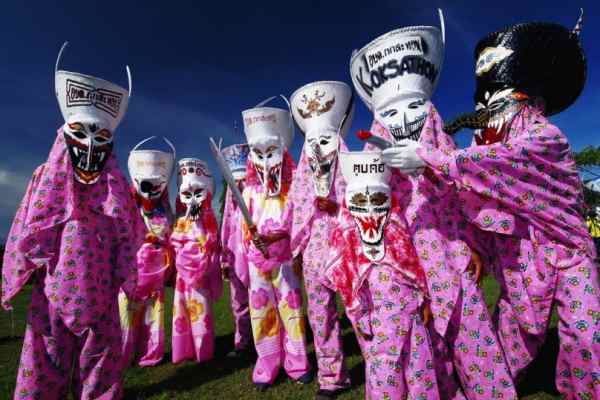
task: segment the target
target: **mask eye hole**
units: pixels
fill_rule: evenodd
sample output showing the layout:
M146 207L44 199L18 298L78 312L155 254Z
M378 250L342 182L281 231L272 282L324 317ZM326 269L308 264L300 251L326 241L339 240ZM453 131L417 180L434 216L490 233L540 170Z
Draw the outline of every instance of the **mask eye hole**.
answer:
M499 109L500 108L505 104L506 100L498 100L500 101L496 101L490 104L488 108L490 111L494 111Z
M416 109L420 106L424 105L424 101L422 99L410 103L408 106L409 109Z
M385 118L386 117L391 117L397 114L399 112L395 109L390 109L388 110L387 110L382 113L381 112L381 117Z
M320 145L323 146L327 145L329 142L328 140L324 139L323 139L320 141Z
M72 135L79 139L83 139L87 138L87 135L83 132L79 130L77 130L72 132Z
M200 197L202 195L203 191L202 189L199 189L195 190L194 194L196 197Z
M255 155L257 156L259 160L263 160L264 157L262 152L259 150L255 149L253 150Z
M273 154L274 153L268 153L267 157L268 159L272 158Z
M387 194L386 194L382 192L377 192L373 194L372 194L370 198L370 203L374 206L381 206L387 203L388 198Z
M187 199L191 199L192 195L189 191L185 191L181 193L183 194L182 195Z
M111 132L106 129L102 129L101 131L96 134L95 139L98 143L105 143L111 140L112 136Z

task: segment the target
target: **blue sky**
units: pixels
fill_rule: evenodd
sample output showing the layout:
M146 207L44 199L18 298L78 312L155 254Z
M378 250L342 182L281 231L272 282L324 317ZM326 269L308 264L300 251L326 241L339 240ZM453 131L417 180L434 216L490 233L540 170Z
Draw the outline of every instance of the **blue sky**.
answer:
M208 136L223 137L226 144L243 141L243 132L232 129L236 120L241 127L241 111L272 95L281 94L288 96L301 85L317 80L340 80L350 82L348 66L351 53L385 32L407 25L438 25L436 8L443 8L446 19L446 58L434 101L441 114L447 119L473 108L472 97L474 86L472 53L477 40L488 32L516 23L536 20L560 23L572 27L582 5L587 15L582 37L589 64L587 87L575 105L552 120L568 135L575 151L587 145L600 145L600 78L596 73L600 60L600 50L591 40L600 37L600 6L597 2L533 1L440 1L428 0L263 2L189 1L153 2L87 1L31 2L5 0L0 7L0 49L4 53L0 65L0 112L4 131L0 155L0 240L5 237L28 180L36 166L45 161L57 129L63 122L54 94L53 68L58 49L65 40L71 42L61 63L64 69L98 76L126 86L125 63L132 67L134 91L127 116L116 133L116 153L124 169L128 152L141 139L153 135L169 137L178 149L178 157L196 156L207 160L214 167L207 145ZM359 100L351 132L370 126L371 115ZM292 152L297 160L303 137L297 132ZM462 132L457 140L464 145L470 138L470 133ZM356 150L360 147L357 140L351 139L349 145Z

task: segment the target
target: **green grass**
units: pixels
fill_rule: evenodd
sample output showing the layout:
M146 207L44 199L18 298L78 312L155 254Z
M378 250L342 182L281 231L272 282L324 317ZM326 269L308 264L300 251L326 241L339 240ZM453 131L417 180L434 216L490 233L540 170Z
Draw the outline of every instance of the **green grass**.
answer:
M264 393L256 392L251 382L252 362L229 360L223 356L233 347L233 325L232 316L229 306L229 292L227 288L221 300L214 305L215 323L217 334L216 356L214 360L203 364L185 363L176 366L170 363L170 345L172 298L172 291L169 287L166 298L166 323L167 341L165 358L160 365L150 368L132 367L125 374L125 399L220 399L225 400L236 399L312 399L317 388L316 382L305 386L288 381L283 371L274 386ZM0 399L10 399L13 393L25 326L25 321L31 290L27 288L14 300L14 333L12 330L10 313L0 311ZM519 387L519 392L523 399L533 400L558 399L554 387L554 368L558 346L558 341L555 328L553 328L540 355ZM359 349L348 321L344 317L342 321L345 351L347 355L347 364L353 383L353 390L344 394L338 399L364 399L364 371ZM486 278L484 284L487 304L492 307L498 297L498 286L492 279ZM311 363L316 366L312 344L310 348ZM309 343L313 339L309 333Z

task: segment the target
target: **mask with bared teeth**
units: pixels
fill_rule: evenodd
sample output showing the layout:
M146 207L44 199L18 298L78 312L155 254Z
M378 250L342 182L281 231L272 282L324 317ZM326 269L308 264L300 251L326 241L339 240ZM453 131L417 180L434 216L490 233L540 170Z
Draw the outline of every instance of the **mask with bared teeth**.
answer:
M61 49L56 63L55 76L55 91L64 120L63 133L68 152L73 166L75 179L79 182L85 184L92 184L98 181L103 169L113 150L113 140L115 131L125 114L131 92L131 77L128 67L129 90L102 79L87 75L62 70L58 70L62 54L67 44L66 42Z
M312 172L314 191L318 197L326 198L329 194L333 183L340 141L345 135L350 127L354 110L353 94L351 89L346 83L335 81L321 81L307 84L296 91L290 98L292 113L296 122L305 136L303 151Z
M249 158L252 166L255 170L259 180L267 197L277 197L282 191L282 169L284 152L291 144L293 137L293 122L289 111L277 108L261 106L249 109L242 112L245 133L247 138L249 149Z
M359 231L364 255L369 259L373 261L381 260L385 256L384 230L391 208L391 190L389 184L390 172L381 159L381 153L375 152L340 152L339 159L342 174L347 183L345 202L347 208L352 216Z

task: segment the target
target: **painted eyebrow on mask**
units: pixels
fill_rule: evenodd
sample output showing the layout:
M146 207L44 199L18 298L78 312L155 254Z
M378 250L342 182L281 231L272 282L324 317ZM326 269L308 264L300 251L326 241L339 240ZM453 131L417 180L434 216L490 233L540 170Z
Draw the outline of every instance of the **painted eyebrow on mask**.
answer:
M108 139L112 138L113 135L112 134L108 129L101 129L96 135L96 136L100 136L104 138Z
M366 205L367 201L367 197L364 194L360 193L356 193L351 197L350 201L352 204L361 205Z
M386 194L382 192L377 192L371 195L371 204L378 206L385 204L388 198L387 194Z
M68 123L68 127L73 130L83 130L85 129L83 125L83 124L76 122L74 123Z

